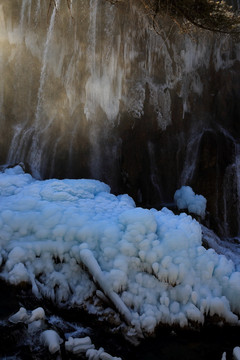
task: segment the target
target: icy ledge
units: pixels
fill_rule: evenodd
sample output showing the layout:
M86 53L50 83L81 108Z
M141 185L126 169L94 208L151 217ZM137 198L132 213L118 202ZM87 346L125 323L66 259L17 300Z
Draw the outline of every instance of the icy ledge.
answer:
M84 305L89 311L107 315L113 308L127 326L130 332L140 336L152 333L159 323L187 326L193 323L203 323L206 315L217 315L226 322L232 324L239 324L238 315L240 311L240 272L236 271L234 263L223 255L219 255L212 249L206 250L202 245L202 234L200 224L184 213L178 216L165 208L161 211L136 208L132 199L128 195L114 196L107 185L93 180L56 180L36 181L19 166L0 174L0 211L1 277L13 284L30 283L35 296L45 296L60 306L75 306Z

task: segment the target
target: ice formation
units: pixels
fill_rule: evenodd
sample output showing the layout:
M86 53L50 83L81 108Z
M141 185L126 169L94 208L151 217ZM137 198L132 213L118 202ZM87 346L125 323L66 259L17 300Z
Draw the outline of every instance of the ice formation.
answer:
M174 199L177 205L180 210L185 209L186 209L191 213L196 214L202 217L203 219L205 216L206 206L207 200L201 195L199 195L195 194L191 187L187 186L182 186L180 189L175 192Z
M60 351L60 346L63 341L59 336L57 332L53 330L46 330L42 332L41 337L42 342L44 345L44 346L48 347L48 349L51 354L55 354L56 352Z
M86 355L89 360L120 360L122 359L118 357L114 357L109 354L105 352L103 348L101 348L97 350L95 349L91 349L87 350Z
M9 318L9 321L16 324L16 323L23 322L25 323L30 317L25 308L21 307L18 312L13 315Z
M108 300L111 307L121 314L130 331L135 331L138 335L152 333L159 323L176 324L186 326L194 322L203 323L206 315L217 315L228 323L240 324L237 316L240 312L240 272L236 271L234 263L223 255L219 255L212 249L206 250L202 245L202 234L200 224L190 216L183 213L177 216L165 208L160 211L137 208L131 198L126 195L113 196L107 185L95 180L52 180L39 181L24 173L20 166L0 172L0 211L1 277L13 284L30 283L35 296L46 296L59 305L75 306L84 304L89 310L97 313L104 309L104 297ZM45 316L40 311L30 314L37 321ZM20 316L26 317L24 311ZM91 305L87 302L92 298Z
M34 310L33 310L29 319L30 324L31 323L35 321L42 320L46 319L45 318L45 312L43 308L41 307L39 307Z
M240 347L235 347L233 350L233 359L236 360L240 360Z
M43 308L41 307L36 308L36 309L31 312L27 312L27 310L23 307L21 307L18 312L12 315L9 319L10 322L15 323L21 323L30 324L37 321L41 320L45 320L45 312Z
M221 360L226 360L226 353L225 351L222 355L222 356Z
M95 348L89 336L82 338L75 338L69 337L68 341L65 342L65 347L66 351L71 352L76 355L78 354L85 353L86 353L87 350Z

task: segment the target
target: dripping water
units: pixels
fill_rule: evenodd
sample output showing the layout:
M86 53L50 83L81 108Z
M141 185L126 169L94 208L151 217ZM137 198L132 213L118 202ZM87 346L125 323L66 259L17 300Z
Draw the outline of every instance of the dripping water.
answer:
M23 140L24 140L24 137L21 137L21 133L22 133L24 126L25 128L26 123L22 123L24 124L19 124L14 127L14 134L12 139L11 144L9 151L7 160L7 164L14 164L18 162L19 154L19 149L23 150L23 149L26 145Z
M24 17L27 4L27 2L30 0L23 0L22 3L20 18L20 26L21 34L23 34L23 33Z
M28 0L28 24L30 24L31 20L31 14L32 0Z
M31 111L31 92L28 92L28 97L26 103L26 107L27 111L26 115L25 120L18 124L14 126L13 136L11 142L11 144L9 148L7 159L7 164L15 164L21 162L22 162L22 155L26 154L27 152L27 148L29 143L28 139L29 139L32 133L31 131L31 127L29 128L28 129L28 125L31 120L30 115ZM32 83L32 77L30 83Z
M46 39L42 61L42 65L39 85L37 97L37 104L33 124L29 126L29 114L25 119L25 121L20 125L19 123L14 129L14 133L9 150L7 159L7 163L13 164L27 158L27 161L31 169L33 176L37 178L41 178L40 173L41 159L44 146L43 144L39 144L40 136L49 126L50 122L45 128L41 122L41 119L44 87L47 71L47 64L49 48L52 36L57 9L60 4L60 0L58 0L53 10L51 17ZM23 0L21 9L20 24L20 28L23 37L24 15L26 11L27 5L29 5L29 12L31 12L31 0ZM35 21L40 9L40 0L39 1L35 13ZM29 92L29 97L27 106L30 110L30 98L31 94ZM31 140L32 142L29 150L29 144Z
M33 174L36 178L40 178L40 169L42 157L43 147L44 146L39 144L40 136L44 131L46 129L42 128L41 119L43 100L43 96L44 86L46 78L47 72L47 64L49 48L53 32L56 13L58 8L60 4L60 0L57 0L52 13L48 30L47 35L42 62L42 65L40 77L40 82L37 97L37 105L35 113L34 122L32 130L33 134L32 143L30 149L29 164L31 168Z
M73 146L75 138L76 133L77 135L77 130L79 126L79 121L77 121L74 126L71 134L69 148L68 166L68 173L70 174L72 169L73 163ZM54 168L53 163L52 168L52 173L54 169Z
M58 147L59 144L62 139L62 137L59 137L55 142L53 150L52 157L51 157L52 159L50 173L50 177L53 177L55 165L55 161Z
M38 0L37 2L36 11L35 9L34 21L36 25L38 21L38 16L40 11L41 1L42 0Z
M157 194L159 198L160 199L164 198L163 197L161 189L159 185L159 180L157 174L157 165L155 159L155 155L154 146L152 142L148 142L149 161L150 163L150 174L151 182L156 191Z
M187 145L186 156L182 172L180 179L180 186L189 184L190 183L195 171L198 158L198 151L202 135L202 133L192 136L191 138Z
M88 60L87 61L90 73L90 79L96 79L97 75L96 66L96 47L97 25L97 20L98 0L90 0L90 13L88 35L88 43L87 56ZM90 170L93 177L99 178L100 174L101 163L100 148L98 132L98 128L95 124L91 124L90 135L89 133L92 150L90 162ZM89 108L89 103L86 102L84 109L84 112L88 120L91 111ZM90 103L94 110L96 109L95 98L94 94L90 93ZM86 86L86 92L88 92L87 88L88 83Z
M44 85L46 77L47 62L49 47L50 41L51 39L54 26L55 17L56 13L56 8L54 7L50 22L50 25L47 33L47 37L45 45L42 63L42 66L40 78L40 83L37 96L38 101L35 116L35 127L38 128L39 126L39 122L42 108L43 92ZM58 6L59 0L56 6Z

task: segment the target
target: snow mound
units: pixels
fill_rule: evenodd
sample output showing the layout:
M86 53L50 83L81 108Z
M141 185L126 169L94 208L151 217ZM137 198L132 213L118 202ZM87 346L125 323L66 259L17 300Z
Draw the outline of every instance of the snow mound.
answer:
M178 190L176 191L174 195L174 199L177 205L177 206L180 210L185 209L186 209L191 213L198 215L203 218L205 217L206 206L207 200L201 195L196 195L190 186L183 186Z
M95 180L55 180L37 181L17 167L0 174L0 239L1 277L13 284L30 283L35 295L47 297L60 306L73 306L84 305L97 314L100 310L100 302L104 313L105 298L125 322L130 329L134 329L137 335L152 333L159 323L176 324L187 326L193 322L202 324L206 315L217 316L234 325L239 323L236 313L240 314L240 272L236 271L234 263L223 255L219 255L212 249L206 250L202 245L202 233L199 223L184 213L177 216L165 208L160 211L136 208L132 199L126 195L114 196L107 185ZM44 318L44 313L39 310L31 316L37 321ZM27 314L22 310L19 315L19 319L25 319ZM46 344L50 337L46 336Z

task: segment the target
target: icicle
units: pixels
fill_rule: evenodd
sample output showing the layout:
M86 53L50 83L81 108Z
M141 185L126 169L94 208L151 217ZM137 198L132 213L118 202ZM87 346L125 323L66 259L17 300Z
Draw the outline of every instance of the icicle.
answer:
M123 317L127 324L132 326L133 324L133 319L131 314L129 310L117 293L114 292L108 285L108 283L104 276L104 275L97 261L93 255L93 253L88 249L84 249L80 251L80 254L81 260L88 270L92 276L95 282L97 282L100 287L103 291L105 295L109 298L115 307ZM139 336L142 336L142 333L140 327L136 329Z

